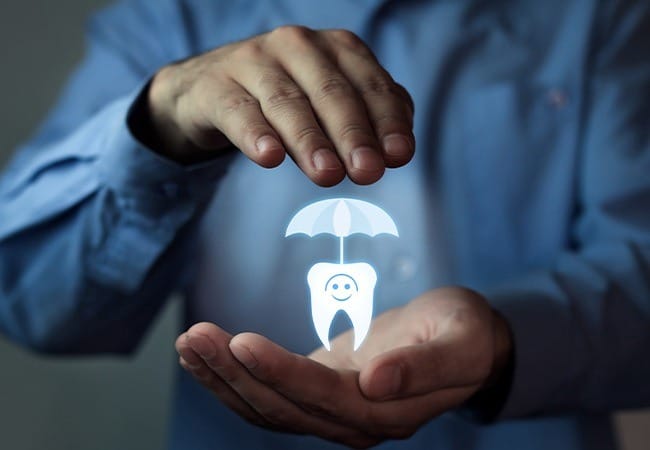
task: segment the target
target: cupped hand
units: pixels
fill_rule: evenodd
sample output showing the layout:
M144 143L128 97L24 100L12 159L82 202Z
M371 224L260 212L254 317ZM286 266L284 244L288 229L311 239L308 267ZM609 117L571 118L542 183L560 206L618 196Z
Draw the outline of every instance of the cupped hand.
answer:
M140 129L140 137L165 155L180 161L192 161L214 155L232 143L252 160L263 167L274 167L281 163L287 153L310 179L322 186L336 185L347 175L358 184L372 184L382 176L386 167L398 167L407 163L413 155L415 144L413 133L413 102L404 88L395 82L366 45L353 33L343 30L313 30L298 26L284 26L262 35L227 45L163 68L154 76L148 92L146 130Z
M459 288L446 288L428 292L403 307L391 310L376 318L365 342L357 352L352 351L352 331L342 334L332 342L332 351L318 349L307 357L291 353L260 335L246 332L233 337L214 324L202 323L195 325L179 337L176 344L182 366L229 407L251 423L274 430L317 436L357 448L366 448L388 439L402 439L410 436L431 419L462 404L479 390L488 386L498 379L511 351L508 326L477 293Z

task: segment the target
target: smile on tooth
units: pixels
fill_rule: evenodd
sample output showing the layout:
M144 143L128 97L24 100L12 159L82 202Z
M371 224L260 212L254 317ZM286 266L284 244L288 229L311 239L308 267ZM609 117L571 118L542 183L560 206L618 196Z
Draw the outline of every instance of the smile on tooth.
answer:
M332 321L338 311L344 311L349 317L354 329L354 350L358 349L368 333L372 317L374 288L378 277L372 266L366 263L337 264L329 263L317 263L310 270L307 277L311 296L312 317L317 334L326 349L330 351L329 332Z

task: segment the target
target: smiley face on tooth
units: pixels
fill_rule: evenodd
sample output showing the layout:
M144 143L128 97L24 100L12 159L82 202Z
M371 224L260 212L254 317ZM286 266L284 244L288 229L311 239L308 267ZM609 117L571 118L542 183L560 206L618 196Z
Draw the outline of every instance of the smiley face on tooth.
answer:
M359 290L357 282L350 276L346 274L336 274L328 280L325 286L325 291L337 301L347 301Z

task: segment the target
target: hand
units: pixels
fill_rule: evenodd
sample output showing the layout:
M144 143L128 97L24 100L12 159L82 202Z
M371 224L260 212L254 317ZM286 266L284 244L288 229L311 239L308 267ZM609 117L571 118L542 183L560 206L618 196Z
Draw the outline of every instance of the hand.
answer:
M218 48L203 54L163 68L153 78L148 94L146 128L136 133L146 143L165 155L184 163L211 157L232 143L252 160L263 167L274 167L280 164L287 152L310 179L322 186L336 185L347 175L358 184L370 184L380 179L386 167L398 167L407 163L413 155L415 143L412 131L413 102L405 89L394 81L363 42L351 32L340 30L316 31L296 26L285 26L266 34Z
M345 333L333 340L331 353L321 348L306 358L287 351L259 335L246 333L232 337L215 325L204 323L195 325L177 340L180 363L228 406L252 423L275 430L314 435L357 448L366 448L387 439L406 438L431 419L462 404L480 389L488 386L498 379L510 356L511 344L507 324L491 310L486 301L474 292L458 288L447 288L428 292L405 306L388 311L374 321L367 339L358 352L352 352L352 332Z

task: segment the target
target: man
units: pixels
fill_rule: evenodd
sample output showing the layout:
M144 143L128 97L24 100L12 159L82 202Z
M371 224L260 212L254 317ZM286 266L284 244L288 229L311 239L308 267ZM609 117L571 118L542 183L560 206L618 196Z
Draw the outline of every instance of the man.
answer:
M614 449L609 413L615 409L650 405L648 346L650 342L650 233L649 48L650 12L646 2L403 2L374 0L219 2L141 0L123 2L99 14L91 24L88 54L53 113L35 137L19 151L0 184L0 326L9 337L40 351L59 353L131 352L171 291L185 293L187 331L176 341L182 367L175 404L171 448L330 448L337 443L361 448L384 442L385 448L542 449ZM379 277L375 294L376 316L366 343L354 353L350 331L333 340L331 353L319 347L311 325L304 273L315 262L334 257L337 245L328 239L283 238L288 219L305 204L329 197L356 197L381 205L399 223L400 239L350 237L349 259L372 261Z

